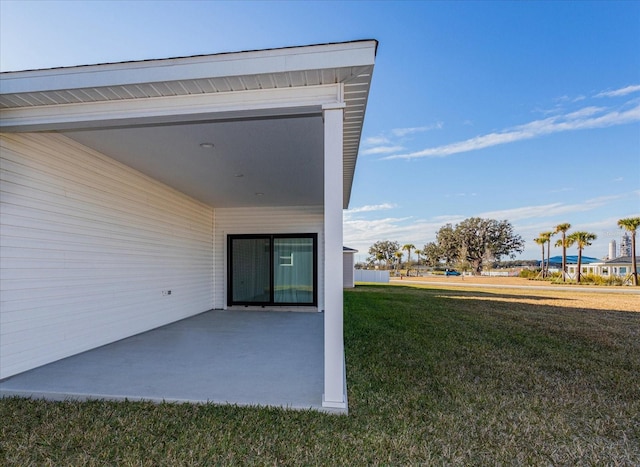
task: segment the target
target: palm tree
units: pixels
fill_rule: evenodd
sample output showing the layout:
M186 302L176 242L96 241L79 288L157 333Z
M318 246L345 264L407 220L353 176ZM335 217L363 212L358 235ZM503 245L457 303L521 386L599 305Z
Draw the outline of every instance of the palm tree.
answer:
M577 277L577 283L580 283L581 273L581 264L582 252L584 248L591 245L593 241L597 239L596 234L591 233L582 231L574 232L567 237L567 246L571 247L574 243L577 244L578 250Z
M542 276L544 279L544 263L545 253L544 246L546 242L545 238L539 237L538 237L533 239L534 242L540 245L541 245L542 256L541 269Z
M415 252L417 256L417 261L416 276L417 278L420 274L420 270L421 260L422 250L418 249L416 249Z
M408 252L408 258L407 262L410 266L411 260L411 250L413 250L415 249L415 245L413 244L405 244L402 248L402 250L404 250Z
M632 261L632 270L633 282L635 286L638 286L638 277L636 255L636 232L640 224L640 217L636 217L632 218L626 218L618 220L618 226L625 229L631 233Z
M544 259L543 262L543 278L548 277L549 273L550 250L550 243L551 237L553 234L553 232L549 231L548 232L544 232L540 234L540 238L544 240L546 244L547 242L547 258L546 269L544 266Z
M417 257L417 261L418 265L420 265L421 257L420 257L422 254L422 250L419 249L415 249L414 252L416 253Z
M400 251L396 251L394 254L394 255L396 258L397 263L396 267L396 271L399 271L401 264L401 259L403 255L404 254Z
M567 281L566 280L566 247L567 249L566 240L566 233L571 226L571 224L567 223L564 223L556 225L554 233L562 233L562 238L556 242L555 247L562 246L562 274L563 282Z

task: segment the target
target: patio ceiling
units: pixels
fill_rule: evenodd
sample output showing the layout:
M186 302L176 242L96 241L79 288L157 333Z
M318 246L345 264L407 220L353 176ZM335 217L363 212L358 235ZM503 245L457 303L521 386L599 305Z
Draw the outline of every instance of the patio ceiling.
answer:
M82 144L125 164L214 207L301 205L321 205L323 201L323 106L345 105L344 137L344 207L348 206L375 56L376 40L158 60L3 73L0 99L1 131L57 131ZM214 147L201 147L202 143L211 143Z
M321 205L323 200L323 127L321 115L292 118L253 119L176 125L166 125L63 132L67 136L214 207ZM200 143L213 143L214 148L200 147Z

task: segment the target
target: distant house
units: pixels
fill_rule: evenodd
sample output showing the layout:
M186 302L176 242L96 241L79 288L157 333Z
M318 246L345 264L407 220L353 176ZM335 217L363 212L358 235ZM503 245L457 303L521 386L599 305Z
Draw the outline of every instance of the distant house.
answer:
M348 207L378 41L362 41L200 56L1 73L0 101L2 294L0 301L0 379L212 309L236 310L248 304L275 308L289 304L324 313L324 407L346 408L343 330L343 209Z
M605 261L601 266L600 275L607 276L612 276L625 277L632 272L632 256L624 256ZM636 264L640 264L640 257L636 257Z
M601 260L581 265L582 274L592 274L607 277L620 277L624 278L632 272L632 256L625 256L607 260ZM577 267L575 265L567 267L569 275L573 277L576 273ZM636 257L637 264L640 264L640 257Z

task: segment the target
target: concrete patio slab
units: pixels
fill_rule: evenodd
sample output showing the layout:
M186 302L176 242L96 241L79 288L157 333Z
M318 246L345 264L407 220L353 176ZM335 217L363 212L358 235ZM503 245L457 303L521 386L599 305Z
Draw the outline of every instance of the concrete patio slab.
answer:
M278 406L299 409L322 409L323 371L323 314L267 311L222 311L214 310L186 319L16 375L0 382L0 396L14 395L57 400L76 399L140 400Z

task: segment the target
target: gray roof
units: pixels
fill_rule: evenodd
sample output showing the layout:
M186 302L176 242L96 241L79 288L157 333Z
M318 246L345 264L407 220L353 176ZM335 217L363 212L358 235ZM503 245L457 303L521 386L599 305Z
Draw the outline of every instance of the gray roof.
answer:
M619 263L626 264L631 264L632 262L632 257L630 256L623 256L617 258L611 259L604 262L606 264L614 264L612 263L619 264ZM636 262L640 264L640 257L636 256Z

